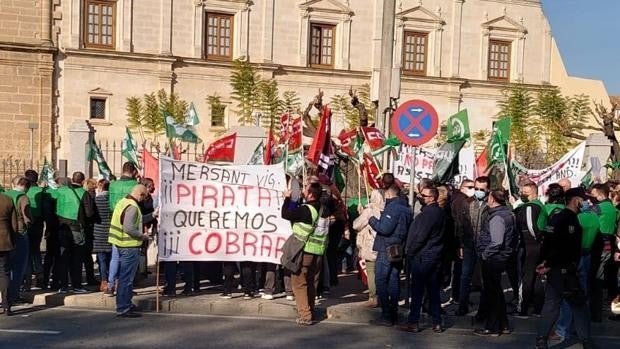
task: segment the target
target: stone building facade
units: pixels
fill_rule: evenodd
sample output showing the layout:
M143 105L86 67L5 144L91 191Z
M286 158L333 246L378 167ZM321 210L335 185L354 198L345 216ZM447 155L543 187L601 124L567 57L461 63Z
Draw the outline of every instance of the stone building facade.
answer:
M1 127L0 138L0 159L12 158L35 162L46 157L50 160L53 150L54 115L53 100L53 75L56 50L51 39L51 0L2 0L0 4L0 123Z
M71 125L87 120L97 129L97 139L121 139L126 122L126 98L164 89L194 103L201 118L198 128L203 139L210 141L215 134L236 124L229 80L232 59L244 57L254 63L263 77L277 79L280 91L295 90L304 105L321 89L327 102L334 96L365 84L376 85L380 63L382 36L382 0L50 0L52 4L54 42L59 51L54 61L49 53L49 65L56 63L52 82L58 129L47 142L58 140L53 148L59 159L67 158L72 150L68 142ZM471 127L475 130L489 128L503 89L514 83L521 83L533 88L557 85L575 88L592 87L586 92L592 95L607 95L602 84L595 82L591 85L576 83L566 72L539 0L396 0L396 17L393 64L398 78L400 102L417 97L430 102L444 120L460 108L469 109ZM215 93L221 96L226 107L224 120L214 120L205 97ZM41 7L46 1L11 1L12 4L31 3ZM0 116L15 118L20 107L11 104L16 112ZM2 29L7 21L0 16ZM379 95L374 87L371 94Z

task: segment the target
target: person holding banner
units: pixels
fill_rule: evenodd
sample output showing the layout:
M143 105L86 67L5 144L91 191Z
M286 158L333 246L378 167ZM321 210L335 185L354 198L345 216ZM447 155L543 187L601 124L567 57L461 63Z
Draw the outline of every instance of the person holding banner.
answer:
M321 206L319 201L322 189L319 183L312 183L306 187L304 194L306 200L305 204L295 209L290 209L291 193L290 189L284 192L285 198L282 208L282 217L292 223L293 234L299 239L305 242L300 270L292 275L292 286L298 313L297 324L303 326L313 325L314 321L313 314L315 303L316 291L318 284L322 262L322 258L325 252L326 242L326 235L316 235L315 229L319 218L319 213Z
M129 195L118 202L113 212L110 227L110 232L108 241L117 248L119 256L119 271L118 286L116 298L116 310L117 316L127 318L140 317L141 315L135 312L135 308L132 303L133 291L133 281L138 267L141 247L144 241L149 239L149 235L143 232L143 218L140 209L140 204L145 200L148 195L147 188L143 185L139 184L134 187Z

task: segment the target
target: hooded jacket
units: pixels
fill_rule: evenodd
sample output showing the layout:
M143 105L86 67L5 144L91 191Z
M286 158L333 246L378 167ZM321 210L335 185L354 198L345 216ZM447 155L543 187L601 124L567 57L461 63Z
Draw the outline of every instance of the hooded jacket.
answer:
M369 220L369 224L373 230L377 233L373 246L373 250L382 253L386 253L386 247L393 245L402 244L406 240L408 229L412 219L412 215L411 210L408 206L406 200L397 197L386 200L385 208L381 215L380 220L372 216Z

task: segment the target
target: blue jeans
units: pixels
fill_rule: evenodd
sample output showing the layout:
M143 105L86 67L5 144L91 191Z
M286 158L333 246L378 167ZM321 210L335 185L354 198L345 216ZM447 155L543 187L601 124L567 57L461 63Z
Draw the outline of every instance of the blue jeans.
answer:
M476 266L477 256L473 247L464 246L463 249L463 255L461 275L460 285L459 304L459 309L469 311L469 303L471 288L471 282L475 267Z
M108 272L109 273L108 278L108 284L110 289L114 289L115 282L118 277L119 269L119 249L114 245L112 245L112 251Z
M101 280L108 280L110 262L112 257L112 253L110 252L98 252L97 255L97 262L99 269L100 276Z
M425 291L429 298L429 313L432 317L433 325L437 325L441 324L441 308L439 280L440 272L440 262L421 262L418 257L408 258L408 265L410 269L411 288L412 298L408 320L408 324L417 324L419 321L421 308Z
M569 303L563 300L560 309L560 314L556 326L556 334L568 340L571 336L571 327L573 320L573 314ZM591 254L582 255L579 265L578 275L581 286L587 297L588 293L588 276L591 265Z
M118 287L116 297L117 308L116 306L117 314L125 313L131 310L133 293L133 283L137 268L138 268L140 253L140 248L118 248L119 260L119 269Z
M13 303L18 300L20 287L21 287L28 264L29 258L29 240L27 234L16 234L15 245L15 249L11 251L9 256L10 266L10 279L8 291L8 297L9 303Z
M377 289L377 293L379 298L382 310L382 319L394 322L397 320L398 301L400 296L399 275L402 268L402 263L390 263L388 260L387 252L379 250L376 262L375 279Z

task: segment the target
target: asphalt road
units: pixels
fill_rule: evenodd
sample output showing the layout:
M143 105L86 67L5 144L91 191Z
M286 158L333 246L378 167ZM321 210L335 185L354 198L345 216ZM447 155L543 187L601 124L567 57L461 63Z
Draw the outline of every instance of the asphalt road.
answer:
M325 321L310 327L299 327L291 320L264 318L230 317L199 315L160 314L149 313L138 319L117 319L113 312L61 308L33 308L12 317L0 316L0 348L60 348L64 349L81 348L150 348L221 348L232 349L249 348L253 349L266 348L288 349L293 348L318 348L322 349L343 348L439 348L443 349L458 348L533 348L535 337L534 333L518 332L496 338L479 338L471 334L471 329L451 328L441 334L435 334L430 329L417 334L404 333L393 329L367 325ZM620 334L594 338L601 348L619 348ZM557 348L580 348L580 345L561 345Z

